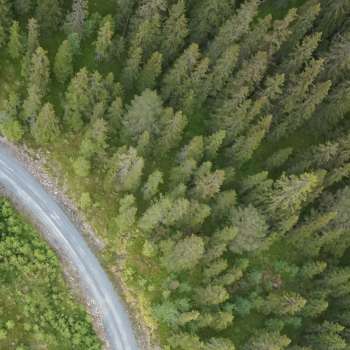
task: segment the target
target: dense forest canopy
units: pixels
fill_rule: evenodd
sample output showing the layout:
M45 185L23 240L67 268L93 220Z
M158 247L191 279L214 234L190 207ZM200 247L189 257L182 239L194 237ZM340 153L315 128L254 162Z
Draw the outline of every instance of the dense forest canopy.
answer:
M131 296L137 300L139 314L163 349L192 350L350 350L350 183L350 0L296 0L292 1L220 0L0 0L0 80L0 131L9 139L51 152L47 155L70 187L71 194L108 244L102 257L112 271L119 270Z
M18 350L44 349L61 350L75 349L80 350L101 350L101 344L93 330L90 317L86 313L82 305L77 304L68 290L57 257L49 247L41 239L38 233L21 218L17 214L7 201L0 199L0 349L7 350L13 349Z

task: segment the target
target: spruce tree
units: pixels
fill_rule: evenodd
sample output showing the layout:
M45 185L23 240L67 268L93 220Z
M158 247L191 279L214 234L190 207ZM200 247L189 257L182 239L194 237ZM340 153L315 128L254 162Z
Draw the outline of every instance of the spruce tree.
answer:
M241 5L236 14L229 18L220 28L217 34L209 46L209 56L212 61L214 61L230 46L235 43L245 34L249 31L250 25L256 15L258 11L259 1L255 0L248 0Z
M238 60L239 50L239 46L232 46L227 49L218 59L214 66L213 65L212 70L208 78L210 85L208 94L212 97L216 97L222 90L225 85L229 80L236 66Z
M35 51L32 57L31 62L31 67L30 67L28 83L29 88L33 87L37 87L38 94L42 97L46 95L47 93L50 76L50 65L47 53L42 47L38 47Z
M272 116L267 116L260 121L257 125L249 130L247 135L239 137L236 142L231 149L230 154L232 151L232 157L234 161L234 164L238 166L247 161L252 157L254 151L257 149L265 135L266 135L270 127L272 119Z
M315 189L318 184L318 179L316 175L306 173L299 176L292 175L290 176L282 175L279 179L275 181L272 192L269 195L267 199L268 206L266 211L276 218L282 218L286 216L292 216L293 214L298 212L308 195Z
M162 71L162 55L158 52L154 52L146 63L140 72L137 83L137 89L140 94L146 89L151 89L155 88L157 83L157 79L160 75Z
M23 49L23 40L22 36L20 32L20 27L18 22L14 21L10 29L9 39L8 46L8 52L11 58L15 60L19 59L22 53Z
M194 190L194 195L202 200L208 200L214 197L220 190L220 188L224 182L225 172L221 170L211 171L212 165L210 162L205 162L200 166L195 175L194 182L195 185Z
M326 38L330 37L335 32L337 28L341 27L350 12L350 4L345 0L337 0L333 1L329 0L321 0L321 10L320 17L317 23L317 29L322 32L323 32Z
M164 59L164 63L167 64L173 60L181 51L184 47L186 43L186 39L189 33L188 26L188 21L186 17L185 6L185 1L180 0L171 7L170 6L168 17L165 22L162 29L162 38L160 47L160 51Z
M197 236L193 235L183 239L176 243L171 253L163 258L163 262L166 267L169 271L179 272L185 270L189 270L193 268L198 262L204 253L204 244L203 239Z
M71 81L65 94L65 105L64 120L67 126L72 130L76 131L82 128L84 121L91 110L90 111L89 86L89 75L87 70L83 68L73 77Z
M81 143L79 152L81 156L86 159L90 159L94 157L102 158L105 154L105 150L107 147L107 124L104 119L99 118L92 121L85 133L83 139Z
M116 190L118 192L132 192L136 190L139 186L144 166L144 162L143 158L139 157L136 150L130 146L130 148L122 147L116 153L109 162L109 167L106 179L105 184L107 188Z
M54 72L57 80L63 84L69 80L72 77L73 73L73 54L71 46L68 40L64 40L60 46L57 52L54 63Z
M21 73L23 77L23 78L27 79L28 77L31 63L31 59L33 54L38 47L40 46L39 39L40 34L39 31L39 27L37 22L35 18L30 18L28 21L28 30L26 46L26 52L22 60L22 69Z
M230 213L230 219L233 226L237 230L235 235L230 244L230 248L234 253L241 254L248 251L253 251L259 249L262 245L267 234L268 227L266 222L266 218L255 208L251 205L244 208L234 208Z
M128 53L128 57L125 63L125 65L122 72L121 78L125 88L129 91L133 91L135 82L138 80L141 68L142 58L143 53L142 48L138 47L131 47Z
M11 13L10 6L8 0L0 0L0 48L4 45L7 40L8 28L10 27L11 19Z
M35 10L35 17L39 24L42 34L46 34L46 31L58 30L57 29L62 20L62 5L61 0L41 0L37 2Z
M159 190L159 188L163 183L163 174L158 169L151 174L149 176L147 181L143 187L142 192L143 192L143 196L145 200L149 200L156 195Z
M244 350L260 350L264 349L269 350L284 350L292 342L287 336L281 335L277 333L266 332L262 332L256 336L252 337L247 343L244 348Z
M106 16L102 21L100 27L98 31L97 39L95 44L96 58L99 61L105 59L109 57L112 45L112 41L114 33L114 25L113 20L111 16Z
M56 141L60 133L59 128L58 121L53 105L47 102L41 109L36 119L31 128L31 132L36 142L41 145L50 144Z
M88 12L88 1L86 0L73 0L72 9L72 10L67 16L65 25L69 31L70 32L76 33L80 35L80 37L83 33L85 28L87 18L89 13Z

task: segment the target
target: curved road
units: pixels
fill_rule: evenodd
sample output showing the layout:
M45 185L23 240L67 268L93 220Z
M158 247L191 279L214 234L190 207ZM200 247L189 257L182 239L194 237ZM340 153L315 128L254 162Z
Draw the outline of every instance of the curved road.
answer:
M81 234L54 200L39 183L20 163L2 143L0 143L0 183L23 207L35 219L46 229L44 233L48 241L68 259L77 273L88 299L92 299L102 319L107 339L112 350L134 350L138 349L130 321L120 298L117 294L102 267L86 243Z

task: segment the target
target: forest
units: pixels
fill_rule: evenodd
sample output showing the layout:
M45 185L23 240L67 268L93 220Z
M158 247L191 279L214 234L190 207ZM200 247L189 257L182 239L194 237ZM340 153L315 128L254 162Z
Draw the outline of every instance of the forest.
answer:
M101 344L93 330L90 316L84 311L84 306L77 303L70 292L64 280L59 261L54 253L41 238L37 232L22 218L18 216L7 200L0 199L0 349L7 350L24 350L41 349L64 350L72 349L81 350L101 350Z
M133 313L150 330L154 343L166 350L350 350L350 0L0 0L0 133L13 143L24 144L47 155L50 173L67 186L70 195L107 245L99 257L116 280L126 286L125 299L133 305ZM28 230L6 214L10 207L2 202L0 246L0 267L8 253L14 249L26 252L34 247L20 239ZM100 349L89 327L83 323L88 336L81 339L82 349ZM9 331L6 309L0 320L0 340ZM79 349L78 345L65 345L63 333L59 347L54 341L49 349ZM18 244L3 247L3 227ZM58 262L50 255L55 264L35 267L44 273L50 268L56 271ZM1 295L4 277L15 283L13 272L3 274L1 266ZM50 285L45 282L42 296L35 295L32 302L37 303ZM20 344L26 336L21 329L16 332ZM72 320L66 334L79 324Z

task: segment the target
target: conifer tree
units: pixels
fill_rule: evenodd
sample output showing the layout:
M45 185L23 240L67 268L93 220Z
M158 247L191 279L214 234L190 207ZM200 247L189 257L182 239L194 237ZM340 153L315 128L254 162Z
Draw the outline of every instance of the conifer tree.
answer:
M279 315L292 315L298 312L305 306L306 302L304 298L299 295L295 293L270 293L266 299L262 307L262 311L267 314L272 313Z
M188 215L190 204L188 200L180 197L174 200L168 196L166 197L162 197L151 206L147 209L139 221L139 228L148 233L157 228L162 227L169 227L177 224L183 221L185 216Z
M165 22L162 29L162 39L160 47L160 51L164 59L164 63L167 64L175 58L185 45L185 40L189 33L188 26L188 22L186 17L185 6L185 1L180 0L171 7L170 6L168 17Z
M307 337L307 343L314 347L315 347L321 350L325 350L330 349L339 350L346 349L346 341L342 338L341 334L345 327L337 323L332 323L325 320L323 323L315 327L312 334Z
M65 101L66 99L65 108L64 119L66 124L70 128L75 131L79 130L83 125L84 120L87 116L90 111L89 88L89 75L87 70L83 68L73 77L69 85L65 95Z
M156 195L159 190L159 186L163 184L163 174L158 169L151 174L149 176L147 181L143 187L142 192L143 192L143 196L145 200L149 200L154 196Z
M174 187L182 183L185 184L189 181L193 173L197 166L197 162L194 159L190 158L191 159L186 159L182 160L180 164L176 166L171 169L170 182L173 186Z
M272 132L271 137L276 140L289 134L296 130L301 126L309 119L310 119L319 104L324 100L328 93L331 87L331 81L327 81L316 84L309 92L308 96L304 97L304 100L297 105L295 110L290 112L283 122L282 120L279 124Z
M8 47L8 51L11 58L15 60L20 58L21 55L23 50L23 40L22 36L20 32L20 27L18 22L14 21L10 29Z
M337 83L343 80L347 75L349 71L350 67L350 61L349 56L350 52L349 48L350 38L350 31L347 31L333 40L328 52L325 57L325 68L321 75L323 79L330 79L333 83Z
M181 162L186 159L187 160L192 159L199 162L203 157L204 151L204 140L202 136L194 136L189 143L182 148L178 155L178 161Z
M23 77L23 78L27 79L28 77L31 63L31 59L33 54L38 47L40 46L39 39L39 27L37 22L35 18L30 18L28 21L28 30L26 46L26 52L23 58L22 63L22 69L21 73Z
M202 200L208 200L214 197L220 190L220 188L224 181L225 172L221 170L217 170L213 172L211 171L212 165L210 162L205 162L200 166L195 175L194 182L195 185L194 190L194 195Z
M321 33L316 32L305 37L301 43L293 50L285 61L284 60L279 68L280 72L284 72L289 75L293 74L298 73L301 67L312 58L312 55L317 48L321 40Z
M208 94L212 97L217 96L222 90L225 85L228 81L232 74L232 73L236 66L238 60L239 50L239 46L232 46L227 49L218 59L211 71L208 78L210 85Z
M73 168L76 175L80 177L87 177L90 175L91 171L91 162L88 160L82 157L78 157L74 162L73 164Z
M225 350L234 350L236 349L234 345L229 339L223 338L211 338L208 343L205 344L203 349L206 350L214 350L218 349Z
M198 288L196 291L196 302L200 304L201 305L218 305L224 303L229 297L227 290L223 287L221 286L209 285L207 286L202 288Z
M255 208L251 204L245 208L234 208L231 212L230 218L232 225L237 229L236 234L230 243L230 249L235 253L241 254L248 251L253 251L259 249L262 245L267 234L268 227L266 223L266 220L262 214Z
M121 79L125 87L128 91L132 91L134 87L135 82L138 80L141 68L141 65L143 52L141 47L132 47L129 49L127 61L126 59L124 70L123 68Z
M72 77L73 73L73 54L71 46L68 40L64 40L60 46L58 50L55 58L54 67L54 72L56 77L59 82L64 83L66 82Z
M287 147L273 153L270 157L266 159L265 164L267 169L269 170L273 170L277 168L280 168L288 159L291 155L293 151L292 147Z
M38 87L35 85L29 87L28 91L28 95L26 99L24 100L23 105L23 118L24 120L28 120L31 122L39 112L41 108L42 104L42 97Z
M40 97L45 96L47 92L50 75L50 71L49 70L50 66L49 61L47 55L47 51L40 47L38 47L35 51L32 57L28 83L29 88L34 86L37 87L37 91Z
M297 12L295 8L291 8L288 12L284 18L280 20L276 20L273 22L273 26L271 34L268 40L268 48L269 56L271 57L274 55L280 50L281 46L285 43L292 33L291 26L295 21L297 17Z
M73 0L72 9L71 13L69 13L66 19L66 23L65 24L70 32L76 33L80 35L80 37L83 33L85 28L87 18L89 13L88 12L88 1L86 0Z
M116 23L120 32L124 35L127 33L131 16L132 15L134 11L135 5L137 2L137 0L117 0L115 1L116 5Z
M107 111L106 116L107 119L109 123L110 134L111 134L112 139L115 139L119 135L122 123L122 118L124 111L123 101L121 97L117 96L113 102L112 102Z
M227 20L220 28L217 34L213 40L210 44L209 49L209 56L212 61L214 61L229 47L233 44L237 42L241 37L249 31L250 25L256 15L258 11L259 1L255 0L249 0L241 4L241 7L237 11L237 13Z
M212 1L206 0L199 3L193 7L190 13L190 17L191 41L201 43L206 40L210 36L212 36L223 23L234 11L235 7L235 1L226 0L220 1L216 0Z
M219 131L209 136L205 141L205 157L209 160L213 160L216 158L219 151L223 143L226 136L226 132L223 130L219 130Z
M84 135L79 151L80 155L86 159L90 159L95 156L101 158L104 154L107 147L107 124L104 119L99 118L92 121Z
M163 262L169 271L179 272L185 270L189 270L193 268L197 264L204 253L204 244L203 239L197 236L193 235L183 239L176 243L170 254L163 258Z
M294 131L305 119L309 119L318 103L320 103L327 94L331 84L329 81L319 83L317 87L313 87L314 82L322 70L324 63L323 59L316 60L312 59L307 65L301 73L294 77L291 83L286 88L285 92L282 96L278 105L282 108L278 119L275 119L275 123L284 117L285 121L277 126L269 136L272 139L276 140L285 135L289 131L288 126L290 126L295 117L299 116L299 119L293 128ZM305 108L307 108L304 119L300 114L301 110L304 112Z
M129 148L123 147L118 149L116 153L112 158L109 163L109 168L106 179L106 188L114 189L118 192L131 192L136 190L139 186L143 170L144 164L143 158L139 157L136 150L131 147Z
M38 23L37 22L34 18L30 18L28 21L28 34L26 50L27 48L27 53L31 58L31 56L40 45L39 42L39 36L40 36Z
M326 38L330 37L334 33L337 28L341 27L350 12L350 4L345 0L337 0L333 1L329 0L321 0L321 12L320 17L317 24L317 29L323 33Z
M272 27L272 18L271 14L266 16L258 19L256 24L244 35L240 43L240 60L247 59L255 54L259 51L267 50L268 45L270 37L270 31Z
M318 183L318 178L313 174L306 173L299 176L292 175L290 176L282 175L274 184L273 191L269 194L267 211L273 216L277 218L285 216L291 216L295 213L297 213L308 196L316 187Z
M262 333L258 335L251 338L246 345L245 344L244 350L260 350L264 349L273 350L284 350L291 342L291 341L287 336L281 335L277 333L266 332L262 332Z
M260 121L256 126L251 128L248 132L248 134L244 136L240 136L237 141L233 146L231 150L233 159L235 164L239 165L249 160L252 156L254 151L257 149L265 135L266 135L270 127L272 119L272 116L267 116Z
M105 59L109 57L112 44L112 41L114 33L114 25L113 20L111 16L106 16L102 21L100 27L98 31L97 39L95 44L96 46L95 51L96 49L96 59L99 61Z
M158 49L161 39L161 26L162 14L166 8L166 3L162 0L149 0L151 1L144 2L138 7L135 14L132 19L130 36L131 47L140 47L142 50L146 60L150 57L151 53Z
M259 51L242 65L233 78L226 85L224 92L223 90L224 97L231 99L233 103L239 102L243 102L248 95L253 92L255 87L260 83L264 76L268 66L268 56L267 52Z
M118 215L115 220L118 228L121 232L125 234L126 233L131 229L136 222L136 216L137 212L136 201L135 197L132 195L128 194L123 197L120 201L119 206Z
M182 88L181 86L194 69L197 64L199 59L201 55L197 44L191 44L175 62L171 69L165 74L162 84L162 95L165 100L167 100L171 98L175 99L176 98L171 96L176 92L177 96L178 95L182 94Z
M164 128L159 139L158 143L161 148L164 152L168 152L172 149L179 145L183 137L184 131L188 123L186 116L180 111L175 113L175 115L171 109L166 109L167 113L164 112L162 119L162 124L164 124Z
M294 48L301 41L305 35L311 29L318 17L320 13L321 7L319 1L307 1L297 10L297 17L295 21L292 25L290 29L290 33L288 41L283 44L283 49L280 54L281 55L283 51L288 52Z
M185 333L181 332L183 333L177 333L171 337L169 338L168 343L172 345L174 347L176 347L182 350L191 349L195 350L199 350L203 349L203 344L200 340L198 336L190 334L191 333Z
M4 109L0 113L0 130L3 135L10 141L17 142L21 140L24 134L24 129L19 120L20 110L20 100L18 94L14 93L10 93L8 97L4 102Z
M36 6L35 13L35 17L39 24L42 34L45 34L45 30L46 31L56 30L62 18L62 13L61 0L39 0Z
M11 14L10 7L8 1L9 0L1 0L0 3L0 48L4 45L7 40L8 28L9 28L11 23L11 19L10 14Z
M122 122L124 134L127 139L131 138L132 139L136 138L141 135L144 131L148 131L152 136L156 136L159 132L159 127L158 122L163 111L163 107L161 99L156 92L146 89L140 96L136 96L128 107ZM143 118L139 118L140 112L143 116Z
M47 102L42 108L39 113L33 125L32 124L31 132L36 142L41 145L49 144L57 140L57 138L59 135L59 127L57 117L53 105Z
M158 52L154 52L141 70L138 78L137 87L138 92L141 93L146 89L152 89L156 87L157 79L160 75L162 71L162 55Z

